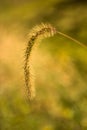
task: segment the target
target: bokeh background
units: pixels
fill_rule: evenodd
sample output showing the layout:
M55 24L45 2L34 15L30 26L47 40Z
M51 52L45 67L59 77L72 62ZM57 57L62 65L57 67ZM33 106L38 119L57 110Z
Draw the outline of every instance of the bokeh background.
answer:
M39 46L32 51L32 59L31 63L32 73L32 78L35 79L36 97L30 104L27 100L27 95L24 80L24 74L23 70L24 60L24 51L26 47L29 32L35 25L39 25L41 22L48 23L52 24L58 30L75 38L87 46L87 0L25 0L0 0L0 130L87 130L87 48L83 47L70 40L59 35L56 35L53 37L45 39L41 42Z

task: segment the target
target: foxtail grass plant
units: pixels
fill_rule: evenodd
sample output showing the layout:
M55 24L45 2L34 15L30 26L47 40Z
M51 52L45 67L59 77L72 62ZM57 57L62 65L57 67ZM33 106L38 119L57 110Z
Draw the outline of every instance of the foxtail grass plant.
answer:
M30 58L32 54L33 47L43 39L45 38L54 36L56 34L62 35L62 36L67 38L84 47L86 47L84 44L73 38L61 32L57 31L54 27L49 24L43 24L43 23L35 27L30 31L28 39L29 39L28 42L27 47L26 45L25 56L24 68L25 84L27 92L28 99L31 101L35 96L35 88L32 83L32 80L30 65L31 67L30 63L30 59L32 58Z

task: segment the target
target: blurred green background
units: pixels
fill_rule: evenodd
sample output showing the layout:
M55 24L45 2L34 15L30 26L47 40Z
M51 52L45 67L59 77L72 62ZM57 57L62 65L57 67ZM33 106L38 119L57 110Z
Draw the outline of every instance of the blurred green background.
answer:
M87 41L87 1L85 0L32 0L4 0L2 1L0 0L0 130L87 130L87 48L84 48L72 41L59 35L49 38L43 40L38 47L38 48L32 51L32 59L31 63L32 73L32 78L35 79L36 96L34 100L30 103L27 102L27 96L26 89L24 83L24 74L23 70L24 58L24 52L28 38L27 36L29 32L35 25L39 25L41 22L48 23L52 24L58 30L75 38L86 45Z

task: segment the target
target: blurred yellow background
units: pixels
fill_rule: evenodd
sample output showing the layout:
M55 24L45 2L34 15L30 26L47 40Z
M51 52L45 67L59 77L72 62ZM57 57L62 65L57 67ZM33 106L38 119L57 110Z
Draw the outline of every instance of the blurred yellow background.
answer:
M28 34L31 29L35 26L40 24L41 22L45 23L49 23L53 25L56 29L75 38L80 41L86 45L87 43L87 0L43 0L45 1L37 0L5 0L0 2L0 130L87 130L87 49L82 47L74 42L57 34L53 37L42 40L38 47L33 50L32 53L31 67L32 71L32 77L35 81L36 96L34 100L30 103L27 102L27 95L24 80L24 74L23 70L24 60L24 53L26 46L28 38Z

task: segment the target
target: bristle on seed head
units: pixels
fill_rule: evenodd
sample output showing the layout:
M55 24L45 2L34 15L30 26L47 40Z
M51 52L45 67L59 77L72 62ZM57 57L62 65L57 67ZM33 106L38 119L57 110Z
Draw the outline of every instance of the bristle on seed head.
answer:
M35 89L32 83L32 80L30 67L29 60L30 62L30 57L32 53L31 54L33 46L38 43L35 41L38 40L39 41L44 38L53 36L57 32L56 29L49 24L45 24L41 23L40 25L33 28L30 32L28 36L28 40L29 38L28 42L25 52L25 60L23 61L25 61L24 65L24 69L25 81L26 88L28 96L28 97L30 100L33 99L34 95L35 97Z

